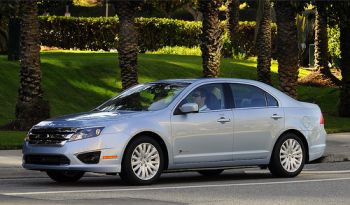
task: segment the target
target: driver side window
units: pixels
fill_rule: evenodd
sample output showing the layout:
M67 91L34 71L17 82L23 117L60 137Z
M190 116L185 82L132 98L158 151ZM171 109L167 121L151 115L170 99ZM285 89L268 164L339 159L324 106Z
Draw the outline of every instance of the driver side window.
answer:
M199 112L206 112L212 110L218 110L225 109L225 104L223 88L222 84L211 84L207 85L204 85L197 88L192 91L184 100L187 103L194 103L198 104Z

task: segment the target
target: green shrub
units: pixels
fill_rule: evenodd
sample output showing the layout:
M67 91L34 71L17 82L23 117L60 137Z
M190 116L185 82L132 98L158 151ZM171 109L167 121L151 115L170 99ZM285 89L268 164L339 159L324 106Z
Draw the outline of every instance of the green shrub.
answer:
M332 61L332 65L339 68L341 55L340 48L340 32L339 27L337 24L336 26L328 28L328 47L329 53L331 57Z
M153 51L166 46L178 46L193 47L199 45L199 37L201 33L201 22L195 22L179 20L160 18L137 18L136 21L139 31L139 43L140 51L143 52L147 50Z
M118 18L112 17L108 18L102 17L96 18L74 17L63 17L51 16L49 17L39 17L41 29L41 44L45 46L67 49L94 50L105 50L116 49L118 39L117 34L119 29ZM188 21L160 18L136 18L136 25L139 31L139 35L138 39L140 52L155 51L161 48L168 46L172 47L177 46L190 48L199 46L200 42L201 28L201 22ZM236 48L232 48L227 33L224 37L224 44L223 49L224 57L231 48L238 51L249 57L256 55L254 44L254 40L255 22L240 22L238 33L238 44ZM276 26L273 24L273 42L276 35ZM225 26L223 22L222 26ZM273 43L273 48L275 47Z

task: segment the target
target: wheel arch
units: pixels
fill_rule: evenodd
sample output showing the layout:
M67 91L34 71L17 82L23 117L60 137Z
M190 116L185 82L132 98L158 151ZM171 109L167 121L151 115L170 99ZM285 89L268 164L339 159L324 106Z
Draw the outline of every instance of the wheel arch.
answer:
M298 136L298 138L303 142L305 149L306 154L305 152L305 154L306 158L305 163L308 163L309 159L309 146L305 136L304 135L304 134L299 131L295 129L291 129L287 130L280 134L276 141L275 141L272 152L271 151L270 162L272 158L272 154L274 153L276 146L277 142L279 141L282 136L288 133L292 133Z
M143 131L135 135L130 139L123 152L122 164L123 162L125 157L125 153L128 148L133 140L134 140L140 137L145 136L149 137L157 141L159 144L163 152L164 156L164 170L168 169L169 161L169 155L167 146L165 142L162 138L162 137L155 133L150 131Z

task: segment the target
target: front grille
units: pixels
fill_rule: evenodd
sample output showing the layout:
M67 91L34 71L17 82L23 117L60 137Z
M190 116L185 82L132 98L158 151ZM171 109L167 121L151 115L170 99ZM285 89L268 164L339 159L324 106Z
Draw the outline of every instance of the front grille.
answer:
M28 136L28 140L29 144L36 145L64 145L66 142L72 135L72 134L76 132L76 129L74 128L42 128L38 129L33 129L29 132Z
M70 161L66 156L62 155L25 155L24 158L24 163L27 164L47 165L69 165L70 163Z

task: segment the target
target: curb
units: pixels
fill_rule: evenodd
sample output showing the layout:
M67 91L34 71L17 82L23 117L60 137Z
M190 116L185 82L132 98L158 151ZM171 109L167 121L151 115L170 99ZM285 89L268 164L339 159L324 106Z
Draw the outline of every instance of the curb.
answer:
M327 155L322 157L309 163L309 164L326 163L344 162L350 161L350 158L348 156L344 155L329 154Z

